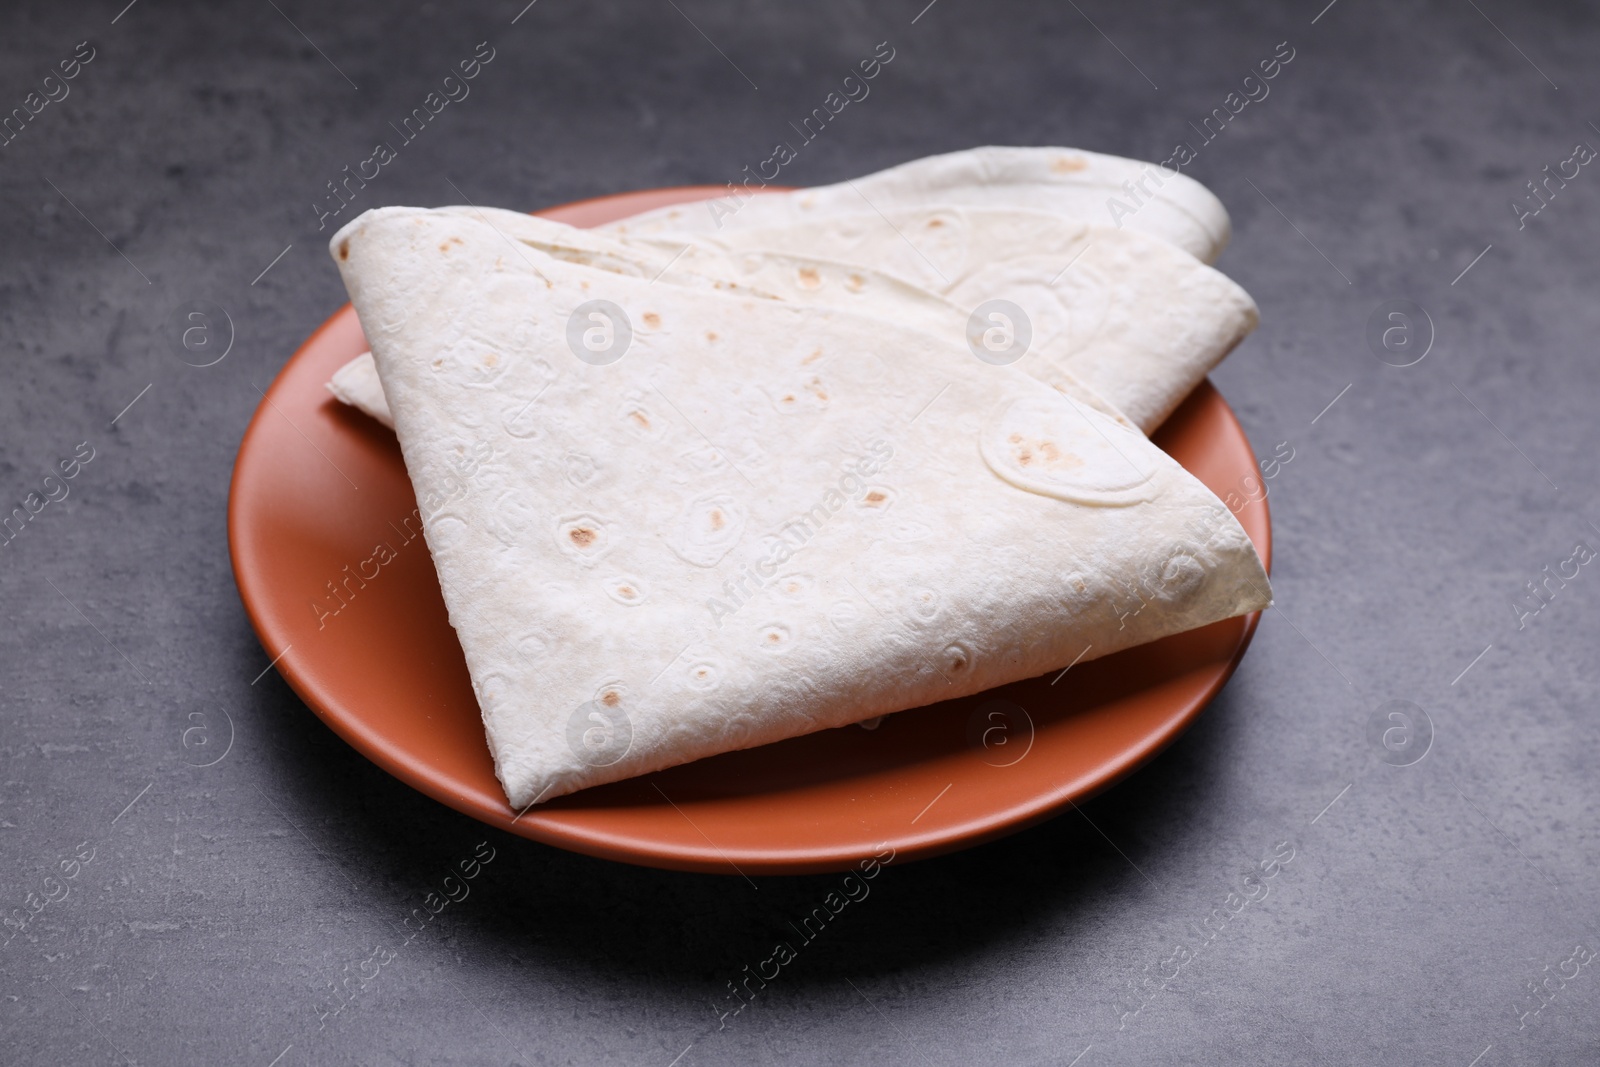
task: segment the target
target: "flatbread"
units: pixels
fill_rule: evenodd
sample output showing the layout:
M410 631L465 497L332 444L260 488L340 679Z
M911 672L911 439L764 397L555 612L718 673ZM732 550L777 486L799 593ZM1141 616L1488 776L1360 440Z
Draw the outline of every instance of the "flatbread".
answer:
M781 250L795 254L859 263L884 271L929 290L944 293L977 269L1018 257L1057 256L1060 264L1047 276L1056 276L1086 244L1092 230L1102 230L1152 242L1192 261L1194 257L1162 239L1035 210L935 204L888 208L881 213L864 210L772 225L728 227L720 231L646 234L627 231L617 236L629 243L676 249L688 241L736 252L747 250Z
M679 232L722 233L745 228L814 223L833 216L877 213L931 206L1020 209L1044 212L1072 221L1129 229L1167 241L1211 264L1228 244L1232 226L1221 202L1198 181L1151 163L1070 148L989 146L922 158L845 182L786 193L755 194L759 180L733 187L723 199L660 208L601 227L613 233L645 236Z
M630 238L633 245L652 243L663 253L690 240L724 250L741 264L781 249L784 254L860 264L936 293L968 313L995 299L1017 304L1026 315L1033 340L1019 365L1047 381L1062 367L1093 388L1148 433L1154 429L1259 322L1258 308L1246 291L1224 275L1171 244L1142 233L1069 221L1037 212L930 206L868 215L843 215L784 225L727 229L721 233Z
M732 277L733 270L724 270L721 277L684 269L677 264L683 246L663 250L653 245L634 248L589 231L546 220L535 220L532 225L519 229L517 245L502 233L505 254L518 254L525 244L553 257L632 277L648 278L653 283L711 288L733 292L754 292L753 288ZM336 399L359 410L392 429L394 422L371 351L362 353L337 370L326 386ZM470 207L448 207L437 209L440 213L478 214L478 209ZM768 299L779 299L774 294L756 293Z
M330 393L343 403L354 407L392 429L394 424L371 351L361 354L338 369L326 385Z
M647 281L564 261L520 242L534 221L512 212L368 211L334 235L331 247L375 356L447 605L480 703L497 774L515 808L606 781L961 696L1266 606L1268 579L1243 529L1209 491L1088 390L1051 388L1013 366L988 364L962 344L848 312Z
M812 224L740 231L713 238L696 235L624 241L540 219L525 225L523 241L557 257L671 285L747 290L772 298L855 310L953 339L965 337L974 311L997 299L1019 306L1029 337L1015 360L1021 368L1048 382L1067 371L1103 396L1147 433L1152 432L1210 371L1259 322L1256 307L1243 288L1175 247L1144 235L1017 212L938 209L909 211L862 221L835 219ZM328 384L334 394L391 425L370 360L362 357ZM941 275L912 243L921 242L945 262Z

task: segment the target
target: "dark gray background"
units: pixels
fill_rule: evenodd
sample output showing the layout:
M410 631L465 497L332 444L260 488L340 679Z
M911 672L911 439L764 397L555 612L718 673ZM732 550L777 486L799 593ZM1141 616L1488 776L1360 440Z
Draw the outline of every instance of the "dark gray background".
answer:
M1583 967L1533 1016L1528 984L1558 973L1579 943L1600 950L1594 703L1600 567L1587 566L1519 631L1513 602L1542 568L1595 544L1597 174L1588 166L1520 232L1509 200L1580 141L1600 145L1596 14L1577 5L1346 0L1286 4L1000 5L926 0L789 5L549 0L462 4L177 3L11 4L0 17L0 109L8 111L84 38L99 55L0 157L1 501L8 510L83 440L97 457L0 557L0 907L17 908L85 840L94 859L0 954L0 1061L24 1063L669 1063L1432 1064L1594 1063L1600 1049L1600 966ZM229 574L224 506L236 447L264 387L307 334L345 300L310 204L482 40L498 50L492 65L364 193L358 207L458 201L527 209L618 190L734 179L885 39L894 62L784 173L797 184L839 180L924 154L988 143L1063 144L1158 160L1283 40L1297 56L1191 168L1231 209L1236 238L1220 264L1259 300L1263 324L1215 376L1263 456L1286 440L1296 456L1272 482L1277 596L1238 675L1191 731L1151 766L1077 813L967 853L892 868L749 1007L718 1031L729 982L837 883L837 876L743 879L649 871L576 856L490 831L395 782L330 734L270 671ZM497 859L352 1005L319 1029L316 1005L377 946L397 946L401 919L486 837ZM1283 840L1295 857L1164 990L1128 995ZM1405 370L1381 364L1363 338L1372 310L1399 297L1423 304L1438 329L1429 357ZM223 363L195 370L176 358L166 316L195 298L223 305L238 335ZM1434 724L1431 748L1414 766L1388 766L1366 723L1386 700L1415 701ZM218 750L227 712L233 747L206 769L183 731L203 723Z

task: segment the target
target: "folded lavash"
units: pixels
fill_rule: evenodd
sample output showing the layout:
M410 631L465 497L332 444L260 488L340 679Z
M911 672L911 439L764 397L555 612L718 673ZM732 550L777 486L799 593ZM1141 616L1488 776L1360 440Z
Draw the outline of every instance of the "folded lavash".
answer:
M940 337L844 311L701 287L665 285L559 259L521 241L537 224L517 213L384 208L359 216L330 245L371 345L451 617L467 661L499 778L513 807L692 760L957 697L1266 606L1268 579L1244 531L1214 496L1102 401L1064 377L1054 389L1016 368L981 361L962 337Z
M1020 310L1028 335L1017 361L1022 369L1048 382L1064 370L1092 388L1149 433L1259 321L1255 304L1239 285L1174 246L1142 234L1071 223L1046 215L1037 224L1025 213L945 208L904 212L871 221L863 232L838 219L788 227L743 230L716 238L695 234L624 240L542 219L526 224L524 241L561 258L674 284L746 289L779 299L852 309L924 330L932 319L966 318L993 300L1006 300ZM328 386L336 396L392 426L369 355L340 369ZM945 261L947 274L931 277L938 269L908 242L921 241Z

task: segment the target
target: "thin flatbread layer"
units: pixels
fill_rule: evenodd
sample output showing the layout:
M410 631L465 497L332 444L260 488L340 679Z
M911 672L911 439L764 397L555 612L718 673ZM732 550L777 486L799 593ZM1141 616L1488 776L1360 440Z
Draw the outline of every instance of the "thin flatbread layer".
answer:
M932 204L835 214L783 224L731 227L715 232L622 233L626 242L675 249L690 241L735 252L747 250L773 250L864 264L936 292L946 292L976 270L1017 257L1060 256L1054 275L1090 242L1091 231L1114 233L1129 239L1152 242L1194 262L1194 256L1161 238L1035 210Z
M1211 264L1228 244L1232 226L1221 202L1199 182L1151 163L1070 148L988 146L922 158L845 182L791 192L754 195L761 182L748 180L721 199L658 208L602 227L612 232L643 236L682 231L723 233L733 229L812 223L831 216L876 213L930 206L1021 209L1045 212L1070 220L1134 230L1169 242Z
M968 313L995 299L1015 303L1027 318L1032 341L1018 365L1045 380L1063 368L1096 390L1144 430L1151 433L1199 383L1259 323L1259 311L1247 292L1227 277L1175 246L1142 233L1070 222L1035 212L931 206L871 215L847 215L781 226L729 229L719 234L633 238L633 244L653 242L663 252L681 247L686 239L723 249L740 264L780 251L795 256L856 263L936 293Z
M371 352L367 351L356 357L339 368L325 386L341 403L354 407L392 429L394 423Z
M1014 368L981 362L963 345L847 312L647 282L506 246L526 217L387 208L365 213L334 236L331 247L372 346L447 605L479 700L497 773L514 808L656 769L988 689L1266 606L1268 581L1245 532L1210 492L1088 391L1069 396Z

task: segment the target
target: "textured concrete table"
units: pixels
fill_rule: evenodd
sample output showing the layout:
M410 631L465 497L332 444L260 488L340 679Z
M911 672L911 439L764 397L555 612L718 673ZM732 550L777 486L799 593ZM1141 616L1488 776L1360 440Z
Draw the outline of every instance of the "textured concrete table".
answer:
M0 1061L20 1063L613 1063L1444 1064L1594 1063L1600 1055L1596 645L1600 592L1596 454L1596 215L1600 28L1592 9L1494 2L1115 5L1100 1L1003 9L962 0L794 5L663 3L198 4L11 5L0 37L0 110L13 115L0 156L4 388L0 398L0 498L42 506L0 551L0 903L14 918L0 952ZM883 43L894 58L782 171L796 185L834 180L928 153L984 143L1066 144L1161 160L1178 145L1234 214L1236 238L1220 264L1258 297L1263 325L1215 377L1264 456L1285 441L1294 454L1269 482L1277 539L1274 608L1238 674L1193 730L1145 770L1077 813L965 854L894 868L740 1012L728 987L833 886L832 877L742 879L654 872L587 859L490 832L395 782L322 727L269 669L229 576L224 510L234 451L263 388L306 334L345 299L318 226L379 204L474 202L525 208L644 186L737 180ZM173 316L200 300L224 308L236 332L226 358L203 368L180 361ZM480 841L488 862L470 892L400 952L402 921ZM475 55L478 75L408 140L395 127ZM380 140L399 147L338 217L327 184L362 166ZM343 975L380 972L338 1015L320 1019Z

